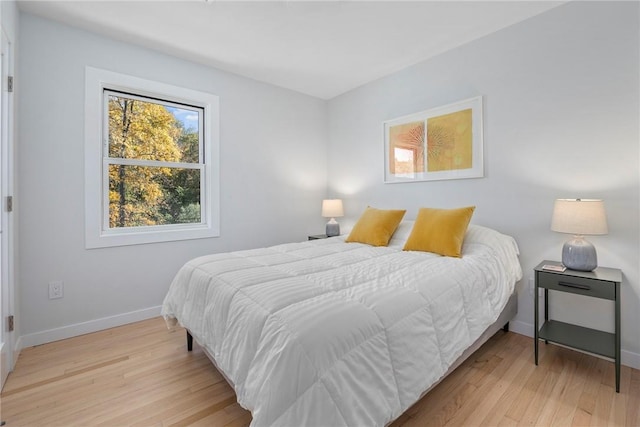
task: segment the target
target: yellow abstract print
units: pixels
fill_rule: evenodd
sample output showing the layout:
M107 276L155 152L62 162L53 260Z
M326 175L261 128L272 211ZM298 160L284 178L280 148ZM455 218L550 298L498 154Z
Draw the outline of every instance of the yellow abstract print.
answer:
M427 171L431 172L438 171L444 171L464 169L469 169L473 167L472 160L473 142L472 109L467 109L439 116L428 118L426 121L427 133Z

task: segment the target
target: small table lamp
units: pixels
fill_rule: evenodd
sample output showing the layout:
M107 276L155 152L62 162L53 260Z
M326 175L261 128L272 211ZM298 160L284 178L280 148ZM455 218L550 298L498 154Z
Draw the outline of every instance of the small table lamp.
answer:
M329 237L337 236L340 235L340 230L338 222L335 219L335 217L340 217L344 216L342 201L341 199L324 199L322 205L322 216L330 219L326 225L326 235Z
M571 234L575 236L563 245L562 256L562 263L571 270L586 271L593 271L597 266L597 256L595 248L592 244L584 239L583 235L601 235L609 233L603 201L595 199L556 199L554 206L551 227L553 231Z

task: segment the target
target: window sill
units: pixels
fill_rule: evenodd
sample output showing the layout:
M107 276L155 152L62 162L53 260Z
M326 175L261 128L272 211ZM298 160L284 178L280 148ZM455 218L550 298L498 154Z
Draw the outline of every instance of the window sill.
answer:
M116 231L93 233L87 233L86 238L85 245L87 249L93 249L111 247L146 244L197 239L219 237L219 230L204 226L189 226L162 230L157 228L153 230L127 231L120 232Z

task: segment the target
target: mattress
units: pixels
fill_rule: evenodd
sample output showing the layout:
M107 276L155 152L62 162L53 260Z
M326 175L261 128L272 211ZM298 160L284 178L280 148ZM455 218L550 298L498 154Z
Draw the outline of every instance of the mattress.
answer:
M518 258L518 249L514 239L486 227L471 224L466 234L461 258L444 257L430 253L401 251L412 224L404 221L395 233L388 247L374 247L363 244L344 242L344 236L199 257L185 264L173 280L162 307L162 313L169 324L178 323L187 329L214 359L216 364L235 389L239 404L252 412L254 426L281 425L364 426L387 425L419 399L421 394L440 379L451 365L499 316L522 273Z

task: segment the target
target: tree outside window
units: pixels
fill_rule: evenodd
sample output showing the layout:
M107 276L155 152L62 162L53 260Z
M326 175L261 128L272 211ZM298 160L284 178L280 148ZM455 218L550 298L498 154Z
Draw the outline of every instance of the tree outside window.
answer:
M105 166L108 172L108 228L119 228L201 223L203 218L201 202L202 179L204 171L202 108L172 103L114 91L105 90L108 142L105 152Z

